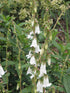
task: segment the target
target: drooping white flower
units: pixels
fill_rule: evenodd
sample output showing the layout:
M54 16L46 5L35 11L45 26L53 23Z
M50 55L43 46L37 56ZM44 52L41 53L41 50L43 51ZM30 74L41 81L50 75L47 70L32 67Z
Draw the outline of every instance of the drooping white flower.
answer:
M51 65L51 58L49 57L47 61L49 66Z
M30 74L32 74L32 71L30 67L29 67L27 71L27 75Z
M34 26L34 19L32 22L32 26Z
M29 39L33 39L33 35L32 37L33 32L34 31L30 32L30 34L26 37Z
M4 71L1 65L0 66L0 78L8 71Z
M35 47L35 52L38 53L39 53L41 49L40 50L39 45L37 45L36 49Z
M43 84L43 86L44 88L49 87L51 86L51 82L50 84L49 81L48 77L44 77Z
M35 25L35 32L36 34L40 34L40 29L38 24L36 27Z
M41 77L45 74L47 74L46 68L46 64L44 63L42 63L40 69L40 73L39 77Z
M39 92L43 93L43 85L41 81L39 80L38 79L37 86L37 92Z
M34 76L34 74L31 74L30 78L32 79Z
M36 71L37 70L33 71L30 77L31 79L35 76L36 72Z
M27 71L27 75L30 74L31 74L30 78L32 79L35 75L36 71L31 71L33 70L29 67Z
M37 42L36 38L34 38L30 47L35 47L33 48L37 47Z
M34 56L32 56L30 60L30 64L33 65L35 64L36 66L36 61Z
M32 55L31 52L30 50L28 55L26 55L27 59L31 58Z
M26 37L29 39L33 39L33 35L32 37L30 34Z
M30 33L30 35L34 34L32 30Z

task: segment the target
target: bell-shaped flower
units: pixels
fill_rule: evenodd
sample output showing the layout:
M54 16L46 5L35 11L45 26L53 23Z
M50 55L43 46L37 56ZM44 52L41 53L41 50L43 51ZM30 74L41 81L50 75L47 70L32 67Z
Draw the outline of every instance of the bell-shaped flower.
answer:
M26 37L29 39L33 39L33 35L32 37L33 32L34 31L30 32L30 34Z
M31 74L30 78L32 79L34 76L34 74Z
M37 70L33 71L30 77L31 79L35 76L36 72L36 71Z
M32 74L32 71L30 67L29 67L27 71L27 75L30 74Z
M37 42L36 38L34 38L30 47L32 47L36 48L37 46Z
M31 52L30 50L28 55L26 55L27 59L31 58L32 55Z
M35 75L36 71L31 71L33 70L29 67L27 72L27 76L29 74L31 74L30 78L32 79Z
M36 61L34 56L32 56L30 60L30 64L33 65L35 64L36 66Z
M32 26L34 26L34 19L32 22Z
M46 68L46 64L44 63L42 63L40 69L40 73L39 77L41 77L45 74L47 74Z
M29 39L33 39L33 35L32 37L30 34L26 37Z
M37 47L35 49L35 53L39 53L41 49L40 50L39 45L37 45Z
M33 35L34 34L32 30L30 33L30 35Z
M8 71L4 71L1 65L0 66L0 78Z
M40 34L40 29L38 24L36 27L35 25L35 32L36 34Z
M50 81L49 80L47 76L45 78L44 76L43 85L44 88L49 87L53 84L48 82Z
M43 93L43 85L41 81L39 80L38 79L37 86L37 92L39 92Z

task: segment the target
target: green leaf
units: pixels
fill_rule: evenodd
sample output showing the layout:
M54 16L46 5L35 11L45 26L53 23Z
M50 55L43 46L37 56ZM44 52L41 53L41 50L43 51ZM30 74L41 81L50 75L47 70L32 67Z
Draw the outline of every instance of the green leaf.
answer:
M2 41L6 41L6 38L2 37L0 37L1 42Z
M61 49L60 45L55 41L53 41L53 45L60 51Z
M66 93L70 93L70 75L65 74L63 78L63 82L66 92Z
M22 92L23 93L31 93L32 88L31 87L31 86L28 87L23 89Z
M68 72L66 73L70 75L70 67L69 67L66 72Z
M9 65L13 65L17 63L13 61L7 61L8 65L7 63L8 67ZM2 65L5 66L6 66L6 61L2 62Z
M62 87L54 85L55 89L59 91L60 92L64 92L65 93L65 89Z

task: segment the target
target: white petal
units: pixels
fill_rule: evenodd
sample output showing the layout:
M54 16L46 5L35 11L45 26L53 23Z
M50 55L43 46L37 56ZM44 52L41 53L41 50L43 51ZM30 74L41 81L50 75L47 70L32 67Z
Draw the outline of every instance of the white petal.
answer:
M31 58L32 55L31 52L30 50L28 55L26 55L27 59Z
M0 77L1 78L2 78L1 74Z
M40 69L40 73L39 77L41 77L45 74L47 74L46 68L46 64L42 63Z
M27 72L27 76L29 74L32 74L32 71L30 67L29 67Z
M30 60L30 64L32 65L36 64L36 61L34 56L32 56Z
M32 79L34 76L34 74L31 74L30 78Z
M37 70L33 71L30 77L31 79L35 76L36 72L36 71Z
M50 84L49 81L48 77L44 77L43 86L44 88L49 87L51 86L51 82Z
M1 78L3 74L4 75L7 71L4 71L1 65L0 66L0 76Z
M37 43L36 38L34 38L30 47L35 47L33 48L37 47Z
M33 36L29 35L26 37L29 39L33 39Z
M31 31L30 34L31 36L33 33L33 31Z
M35 28L35 32L36 34L40 34L40 29L38 24Z
M40 80L38 80L37 85L37 92L39 92L43 93L43 85Z
M32 37L33 32L34 31L30 32L30 34L26 37L29 39L33 39L33 35Z
M34 24L34 19L32 22L32 27Z
M51 64L51 58L48 58L48 62L47 60L49 67Z
M35 47L35 52L38 53L40 52L40 49L38 44L36 48Z

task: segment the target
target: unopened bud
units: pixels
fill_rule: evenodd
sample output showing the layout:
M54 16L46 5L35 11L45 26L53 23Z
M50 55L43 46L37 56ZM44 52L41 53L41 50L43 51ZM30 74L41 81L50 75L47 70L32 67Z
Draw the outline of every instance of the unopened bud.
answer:
M21 69L21 65L19 63L18 68L19 69Z
M45 49L49 48L48 47L48 42L45 46Z
M34 10L36 14L37 11L37 8L35 6Z
M52 40L52 34L50 34L49 39Z
M17 89L16 87L17 91L19 88L19 84L17 84Z
M43 55L44 51L44 48L42 48L40 52L40 55Z
M51 65L51 58L49 56L47 61L49 66Z

